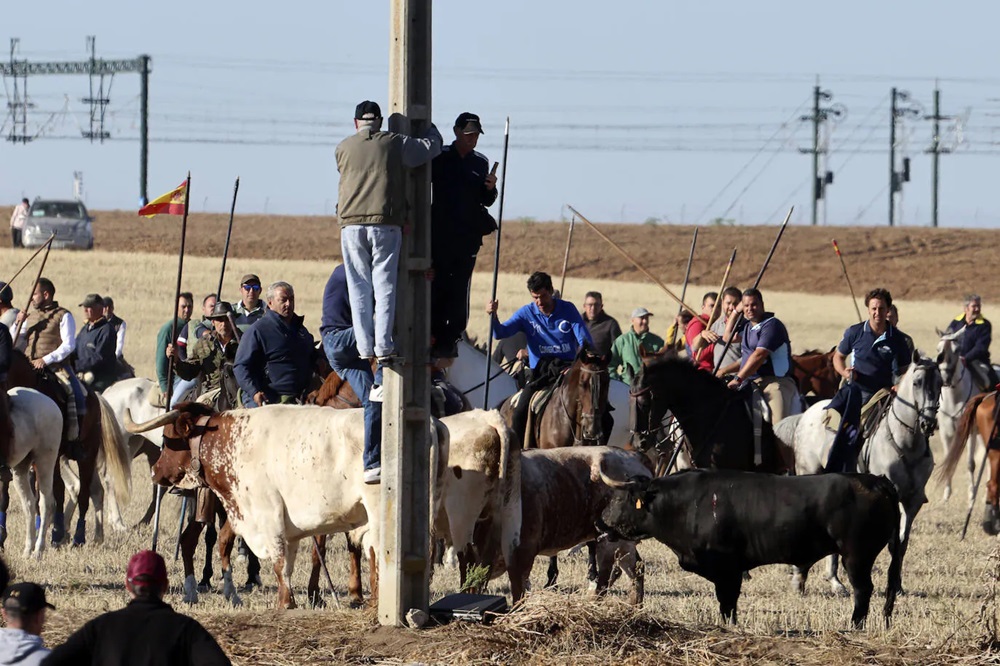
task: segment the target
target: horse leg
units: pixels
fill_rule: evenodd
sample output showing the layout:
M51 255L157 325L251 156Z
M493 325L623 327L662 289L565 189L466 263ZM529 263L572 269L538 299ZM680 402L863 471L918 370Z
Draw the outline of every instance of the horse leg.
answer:
M63 512L64 520L71 521L76 511L81 488L80 479L78 473L74 470L70 461L64 457L60 457L59 462L59 472L65 488L65 504L63 508Z
M255 587L263 587L260 575L261 566L258 558L247 545L247 581L243 589L244 592L252 592Z
M558 569L557 556L551 556L549 559L549 564L547 572L547 579L544 587L547 588L555 586L559 574Z
M74 533L72 546L77 548L86 544L86 518L90 503L90 489L93 481L96 464L96 449L92 449L84 455L78 463L80 474L79 514ZM86 443L88 447L93 437L88 437Z
M313 541L312 558L312 566L307 587L307 593L309 601L314 608L325 607L325 603L322 598L320 591L319 578L322 564L322 560L326 555L326 547L327 535L320 535Z
M156 499L158 492L158 486L155 484L151 484L152 494L150 502L144 515L137 524L138 525L148 526L151 522L155 514Z
M95 473L91 484L90 493L93 506L94 524L94 544L99 545L103 544L104 536L105 512L105 500L104 485L102 484L100 476L95 469ZM113 491L106 494L109 498L115 494Z
M1000 449L988 449L983 464L989 466L990 477L987 483L986 494L987 511L983 523L983 529L987 534L994 535L1000 533L1000 514L997 509L1000 493L998 493L998 478L1000 471Z
M12 478L11 469L4 464L0 464L0 551L3 551L5 542L7 537L7 513L9 506L9 486Z
M65 498L65 486L61 474L58 462L54 467L52 483L52 490L56 505L55 512L53 517L51 542L54 547L61 545L64 540L66 535L63 509Z
M12 470L16 490L20 499L26 522L24 556L29 557L35 549L40 553L44 543L44 531L38 531L41 525L36 525L36 521L39 517L37 512L41 507L36 508L35 497L29 477L31 464L30 460L24 460Z
M219 516L224 520L219 530L218 543L223 582L223 597L235 607L242 606L242 601L233 582L232 571L232 562L231 555L236 536L231 523L225 517L224 513Z
M205 562L201 580L198 584L199 591L207 592L211 590L211 580L213 573L213 551L218 539L218 534L215 523L215 514L207 524L204 538L205 544Z
M806 590L806 585L811 565L792 565L792 584L793 590L797 592L801 595L804 595Z
M378 588L379 584L379 574L378 562L376 555L375 548L370 546L369 549L369 567L370 571L369 580L371 600L370 603L377 604L379 592Z
M361 578L361 562L363 554L363 549L360 543L357 543L351 538L350 533L345 533L349 558L349 568L348 593L350 600L349 604L353 608L360 608L364 603Z
M193 520L188 523L180 537L181 555L184 569L183 602L190 604L198 604L198 593L194 575L194 556L204 524Z

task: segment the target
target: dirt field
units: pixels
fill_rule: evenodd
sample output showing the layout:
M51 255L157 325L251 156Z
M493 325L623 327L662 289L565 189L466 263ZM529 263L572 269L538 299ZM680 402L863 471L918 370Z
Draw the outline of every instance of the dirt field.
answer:
M985 279L1000 240L1000 231L914 228L792 226L786 231L762 286L766 290L833 295L847 294L840 267L830 241L835 237L845 255L855 288L861 292L879 284L890 289L894 296L920 300L959 300L964 292L973 288L992 301L1000 298L1000 282ZM339 231L334 217L294 217L244 215L235 219L230 257L302 260L334 260L339 257ZM752 283L774 238L776 227L739 227L702 227L691 276L696 284L717 285L733 247L740 248L732 282L741 286ZM655 276L667 283L682 283L693 228L688 226L614 225L602 225L603 230ZM501 271L518 275L544 269L557 278L561 272L569 223L547 223L509 219L504 223ZM179 241L179 217L140 218L130 211L97 211L94 228L97 250L176 254ZM642 282L642 275L606 245L594 232L579 222L574 231L569 276ZM193 256L222 257L228 216L217 214L191 214L186 249ZM479 264L480 270L492 270L493 238L487 238ZM11 208L0 208L0 218L8 220Z

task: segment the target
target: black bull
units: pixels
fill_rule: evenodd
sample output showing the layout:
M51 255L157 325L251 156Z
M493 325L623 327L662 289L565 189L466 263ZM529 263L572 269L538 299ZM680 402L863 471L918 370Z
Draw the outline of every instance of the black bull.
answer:
M601 526L610 537L637 540L652 537L672 548L682 568L714 582L722 616L734 623L744 572L762 565L783 563L800 567L806 572L815 562L831 554L840 554L854 591L853 625L860 628L865 623L873 590L872 569L878 554L888 545L891 556L883 615L888 626L900 584L899 529L900 522L897 492L887 479L867 474L831 474L795 477L780 477L746 472L691 470L671 476L622 482L602 516Z

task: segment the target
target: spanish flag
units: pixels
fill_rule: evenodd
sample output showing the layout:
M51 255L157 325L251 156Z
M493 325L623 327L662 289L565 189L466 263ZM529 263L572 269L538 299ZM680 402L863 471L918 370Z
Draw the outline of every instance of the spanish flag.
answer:
M159 214L178 215L183 215L185 211L185 205L187 185L187 180L175 189L163 195L144 206L138 211L138 215L148 217L152 217Z

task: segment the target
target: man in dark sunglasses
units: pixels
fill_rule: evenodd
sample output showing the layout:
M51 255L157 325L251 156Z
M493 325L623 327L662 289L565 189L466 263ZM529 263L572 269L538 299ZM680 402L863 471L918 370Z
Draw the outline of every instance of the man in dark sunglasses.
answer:
M235 322L241 332L245 332L258 320L263 317L267 310L266 304L261 298L261 280L256 274L248 274L243 276L240 282L240 288L241 300L233 305Z

